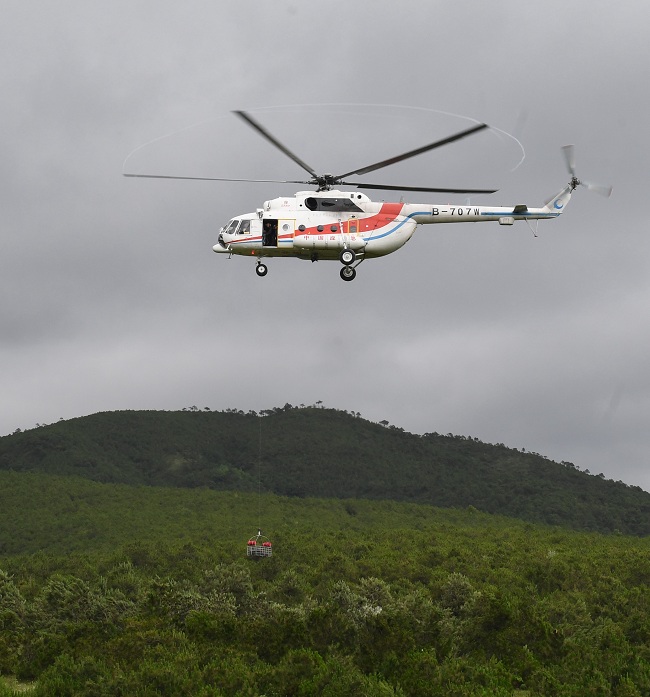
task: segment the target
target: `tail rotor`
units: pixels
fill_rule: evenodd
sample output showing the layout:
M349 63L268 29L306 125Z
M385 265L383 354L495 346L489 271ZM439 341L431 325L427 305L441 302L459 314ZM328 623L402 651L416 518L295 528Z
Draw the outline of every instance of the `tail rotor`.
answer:
M568 170L572 178L570 184L572 192L579 185L583 186L589 190L606 197L610 196L612 192L612 186L608 185L603 185L585 181L577 178L575 170L575 152L574 145L565 145L562 148Z

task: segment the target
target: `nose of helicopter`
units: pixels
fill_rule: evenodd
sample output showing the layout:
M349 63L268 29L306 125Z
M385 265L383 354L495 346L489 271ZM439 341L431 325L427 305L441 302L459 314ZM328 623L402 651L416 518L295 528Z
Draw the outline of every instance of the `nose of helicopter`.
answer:
M219 234L218 243L212 246L213 251L217 253L228 253L229 251L223 239L223 234Z

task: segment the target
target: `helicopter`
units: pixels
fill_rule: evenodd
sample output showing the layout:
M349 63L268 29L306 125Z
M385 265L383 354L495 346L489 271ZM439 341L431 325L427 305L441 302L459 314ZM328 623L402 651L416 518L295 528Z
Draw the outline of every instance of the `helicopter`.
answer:
M504 226L512 226L516 221L525 220L535 235L539 221L559 217L564 211L575 189L580 185L606 196L611 195L612 187L581 181L576 177L574 145L567 145L562 148L571 179L568 184L538 208L520 204L509 206L446 205L374 201L359 190L374 190L458 194L492 194L498 189L449 188L390 185L346 180L351 177L358 177L474 135L490 127L484 123L479 123L452 135L390 158L340 174L320 174L296 155L246 111L232 112L311 176L307 180L241 179L124 173L128 177L212 181L299 184L314 186L315 190L299 191L292 196L270 199L253 212L235 216L220 231L213 251L219 254L249 256L256 260L255 271L260 278L269 273L264 259L275 257L295 257L309 261L337 260L341 263L340 276L345 282L355 280L357 267L365 260L385 256L398 250L410 240L419 224L496 222ZM341 186L353 187L353 191L341 190Z

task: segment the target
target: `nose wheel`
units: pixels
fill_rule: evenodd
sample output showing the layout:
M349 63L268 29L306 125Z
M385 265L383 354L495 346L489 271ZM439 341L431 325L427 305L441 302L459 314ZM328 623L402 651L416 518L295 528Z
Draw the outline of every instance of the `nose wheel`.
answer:
M263 277L267 275L268 271L268 269L266 265L260 262L258 262L255 269L256 273L259 277Z
M342 280L347 281L353 281L356 276L356 270L351 266L343 266L340 271L340 276Z

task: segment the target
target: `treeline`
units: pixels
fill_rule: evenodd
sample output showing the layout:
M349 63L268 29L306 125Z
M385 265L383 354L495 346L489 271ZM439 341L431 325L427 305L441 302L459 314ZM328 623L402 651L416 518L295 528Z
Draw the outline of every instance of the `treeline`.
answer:
M109 412L61 422L0 438L0 470L29 471L78 476L106 483L256 491L261 477L262 489L284 496L307 497L387 499L447 507L474 508L527 520L607 533L650 535L650 492L584 472L567 462L557 463L535 454L450 434L413 435L387 423L375 424L357 414L314 406L296 408L289 404L257 414L238 411L213 412L195 407L176 412L136 411Z
M639 697L650 693L650 540L623 536L605 536L525 523L472 510L444 510L414 504L363 500L309 500L222 492L121 486L10 472L0 476L3 535L10 517L22 520L8 533L19 537L32 515L36 523L22 541L31 554L5 553L0 559L0 672L32 686L35 697L157 695L363 695L369 697L519 695ZM273 543L273 557L253 561L246 559L246 540L260 519Z

